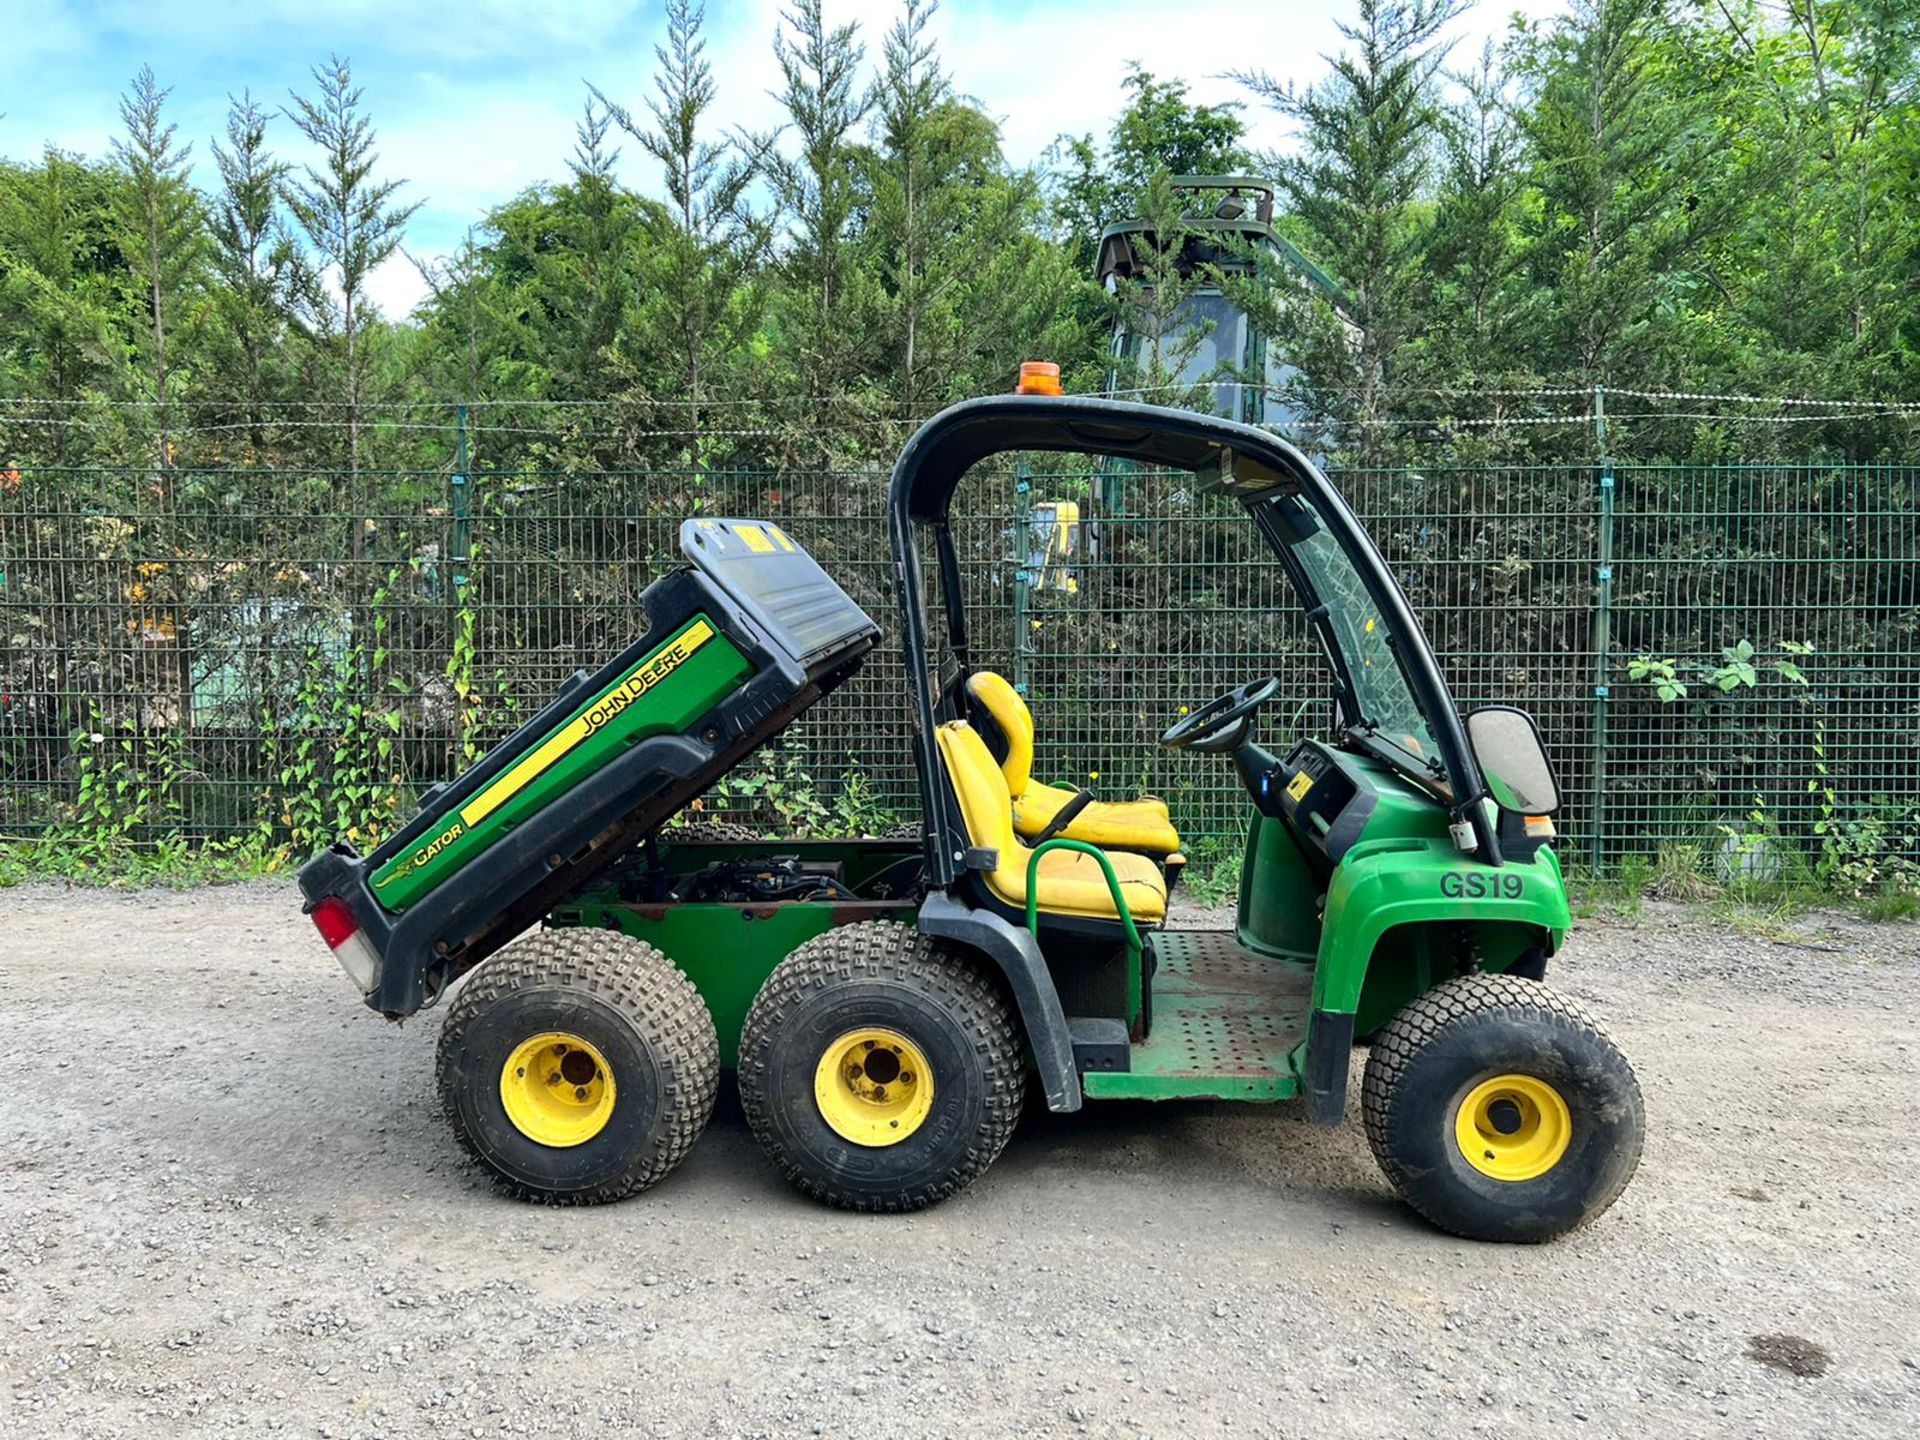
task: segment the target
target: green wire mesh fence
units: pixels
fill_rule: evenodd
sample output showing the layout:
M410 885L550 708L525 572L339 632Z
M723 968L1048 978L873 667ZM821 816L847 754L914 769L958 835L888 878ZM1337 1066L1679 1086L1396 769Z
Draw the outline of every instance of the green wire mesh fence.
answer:
M514 727L577 667L598 665L640 629L639 591L677 561L676 528L692 512L776 517L890 631L897 629L885 540L883 470L367 472L23 467L0 472L0 835L17 839L104 825L129 838L260 834L302 849L351 829L366 843L409 813L413 798ZM1856 889L1915 872L1920 834L1920 468L1900 467L1586 465L1350 472L1338 477L1421 615L1462 703L1514 702L1537 714L1563 776L1565 851L1600 866L1669 848L1699 867L1776 875L1804 865ZM1237 508L1179 475L1030 469L1011 463L976 475L957 506L976 664L998 668L1026 692L1036 716L1040 778L1112 795L1163 794L1194 849L1226 851L1244 827L1245 804L1227 764L1160 749L1155 738L1181 709L1266 672L1285 682L1264 723L1276 742L1326 726L1330 680L1282 576ZM889 649L720 789L708 808L773 827L871 829L916 814L899 658Z

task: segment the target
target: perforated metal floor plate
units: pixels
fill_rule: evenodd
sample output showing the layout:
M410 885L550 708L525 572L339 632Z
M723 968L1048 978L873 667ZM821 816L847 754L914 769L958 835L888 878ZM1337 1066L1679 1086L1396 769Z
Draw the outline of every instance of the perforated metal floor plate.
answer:
M1125 1073L1090 1073L1082 1078L1085 1091L1091 1097L1282 1099L1294 1094L1298 1084L1287 1063L1288 1053L1305 1037L1313 967L1298 961L1265 956L1241 947L1229 931L1161 932L1148 938L1159 965L1153 979L1152 1032L1132 1050L1132 1069Z

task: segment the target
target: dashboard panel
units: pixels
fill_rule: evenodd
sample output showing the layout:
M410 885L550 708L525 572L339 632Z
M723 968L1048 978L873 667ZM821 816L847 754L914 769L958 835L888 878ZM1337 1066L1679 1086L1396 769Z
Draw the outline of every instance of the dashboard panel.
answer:
M1295 745L1274 777L1281 815L1308 850L1334 866L1359 839L1379 800L1371 780L1337 752L1315 740L1304 740Z

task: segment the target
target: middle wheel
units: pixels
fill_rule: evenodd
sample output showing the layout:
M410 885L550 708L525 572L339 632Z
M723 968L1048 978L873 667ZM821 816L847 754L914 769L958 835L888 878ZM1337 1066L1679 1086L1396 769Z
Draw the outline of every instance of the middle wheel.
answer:
M846 1209L897 1212L922 1208L957 1192L988 1167L1003 1149L1017 1120L1024 1085L1019 1036L1005 998L980 963L896 922L872 922L835 928L798 947L769 977L749 1011L742 1033L738 1070L743 1109L754 1133L785 1178L812 1197Z

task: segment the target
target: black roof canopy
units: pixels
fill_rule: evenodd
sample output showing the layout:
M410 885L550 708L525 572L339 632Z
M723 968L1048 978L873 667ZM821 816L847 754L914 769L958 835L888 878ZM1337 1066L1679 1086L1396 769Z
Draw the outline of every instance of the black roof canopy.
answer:
M889 508L895 516L917 522L944 522L955 489L971 468L994 455L1011 452L1070 452L1133 460L1150 466L1199 472L1240 494L1257 493L1291 482L1318 490L1326 484L1296 447L1269 432L1242 423L1196 413L1097 398L1016 395L978 399L954 405L925 423L900 453L889 489ZM1219 463L1230 454L1230 466Z

